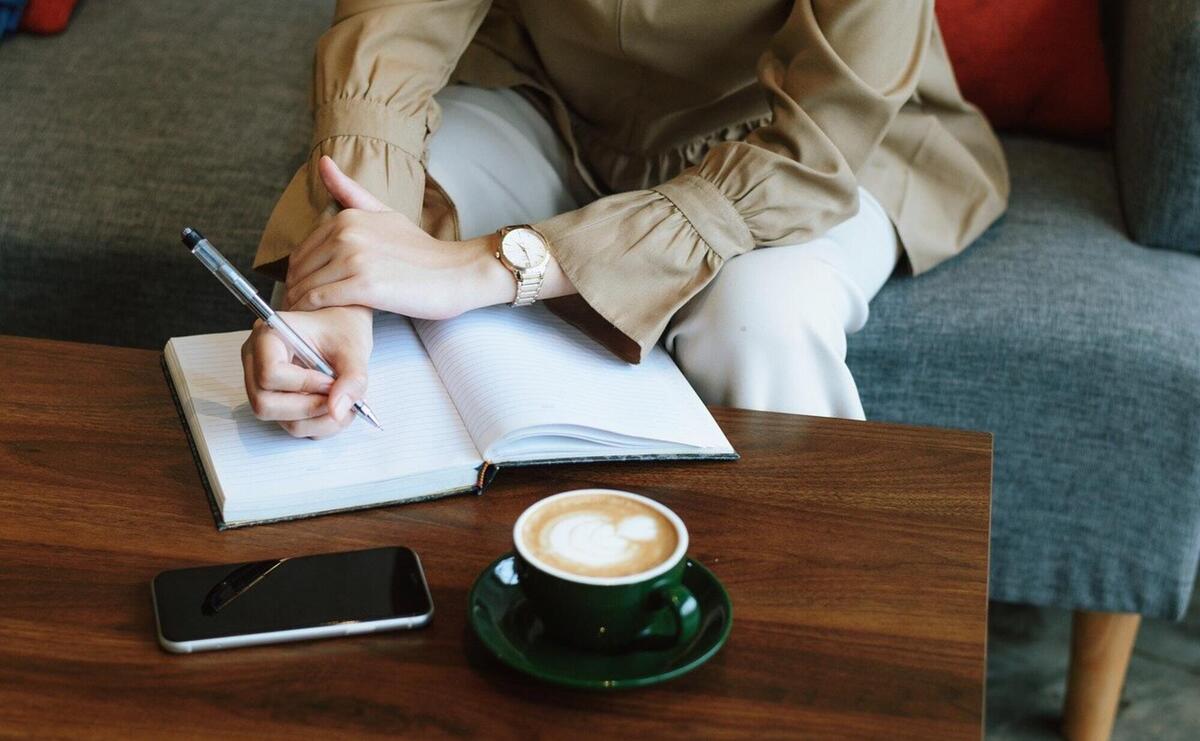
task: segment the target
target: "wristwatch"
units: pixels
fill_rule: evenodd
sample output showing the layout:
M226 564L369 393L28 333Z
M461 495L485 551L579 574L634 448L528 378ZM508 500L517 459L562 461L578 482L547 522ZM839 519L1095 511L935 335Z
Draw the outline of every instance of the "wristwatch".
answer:
M523 224L505 227L499 230L499 247L495 255L505 267L513 274L516 281L516 293L514 299L510 305L515 307L531 305L537 300L542 286L549 257L549 252L546 238L531 226Z

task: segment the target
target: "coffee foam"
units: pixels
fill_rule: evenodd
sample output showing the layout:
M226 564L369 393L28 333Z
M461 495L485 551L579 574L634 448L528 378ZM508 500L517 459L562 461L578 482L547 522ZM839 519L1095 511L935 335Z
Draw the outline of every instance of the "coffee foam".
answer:
M671 521L655 508L636 500L614 494L598 492L551 501L532 512L522 527L520 536L526 550L549 566L574 575L589 577L621 577L641 573L661 564L674 553L679 543L679 535Z

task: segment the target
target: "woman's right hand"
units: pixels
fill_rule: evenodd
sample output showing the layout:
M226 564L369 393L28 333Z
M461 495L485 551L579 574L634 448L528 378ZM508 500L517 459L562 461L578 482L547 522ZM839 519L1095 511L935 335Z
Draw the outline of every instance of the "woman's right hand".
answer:
M291 352L277 334L259 320L241 349L246 390L254 414L258 419L276 421L293 436L320 439L338 433L354 420L352 405L365 397L367 386L367 365L373 346L372 311L365 306L330 307L306 312L280 312L280 316L322 354L339 375L336 381L321 373L295 364Z

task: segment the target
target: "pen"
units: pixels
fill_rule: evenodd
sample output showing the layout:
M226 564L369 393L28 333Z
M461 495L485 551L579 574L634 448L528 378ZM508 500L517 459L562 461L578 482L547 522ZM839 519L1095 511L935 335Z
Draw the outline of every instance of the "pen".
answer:
M261 298L256 290L216 248L196 230L186 227L182 233L182 240L192 254L198 258L217 278L221 283L266 324L280 335L284 342L296 355L302 365L336 379L337 373L322 356L294 330ZM378 429L382 429L381 424L365 402L360 400L353 404L353 411Z

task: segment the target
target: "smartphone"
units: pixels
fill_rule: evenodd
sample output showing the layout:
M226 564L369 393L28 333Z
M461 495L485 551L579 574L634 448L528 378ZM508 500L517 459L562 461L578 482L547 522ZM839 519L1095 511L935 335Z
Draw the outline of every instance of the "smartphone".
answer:
M198 567L164 571L153 579L151 585L159 642L168 652L183 653L422 627L431 621L433 604L418 556L409 548L387 547L236 564Z

